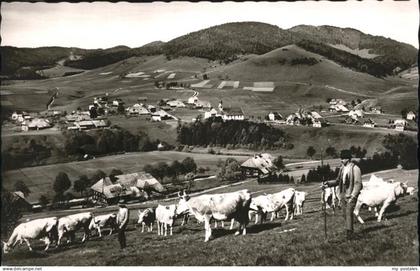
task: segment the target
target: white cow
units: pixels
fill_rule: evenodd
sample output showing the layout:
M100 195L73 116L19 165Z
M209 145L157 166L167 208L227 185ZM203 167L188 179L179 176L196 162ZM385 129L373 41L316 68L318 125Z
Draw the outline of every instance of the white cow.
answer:
M294 204L294 210L295 215L302 215L303 213L303 207L307 193L302 191L295 191Z
M158 235L162 235L167 236L168 225L170 229L170 235L172 235L172 231L174 223L176 216L176 212L177 206L174 204L166 206L161 205L159 204L155 211L156 213L156 218L158 231Z
M58 224L58 240L57 245L60 245L63 237L67 235L68 243L74 241L75 237L75 233L78 229L83 228L84 230L84 234L82 240L83 243L89 236L90 234L89 226L91 222L94 217L93 213L89 212L85 212L62 217L60 218Z
M293 206L294 199L295 195L295 189L291 188L289 188L279 192L271 195L271 199L273 204L274 204L274 212L273 212L271 217L271 221L273 221L275 217L278 217L280 209L281 210L284 206L286 210L286 214L285 221L289 219L289 214L291 215L289 220L292 220L294 215Z
M89 229L91 232L94 228L98 231L99 237L102 237L101 230L103 228L109 225L110 229L109 235L111 235L113 231L113 230L117 230L118 226L116 222L116 216L115 212L110 214L102 215L94 217L91 221L89 225Z
M272 195L270 194L264 194L251 199L249 215L250 219L252 214L255 214L255 224L257 224L258 220L258 216L261 215L261 223L265 220L267 213L272 212L273 212L275 208L274 204L272 200Z
M56 216L47 218L38 219L23 223L19 224L13 231L12 234L7 243L3 242L3 253L8 253L12 249L13 249L18 242L23 243L23 240L26 244L31 252L32 250L29 240L32 239L39 239L43 240L46 246L44 250L48 250L51 243L51 236L57 229L58 220Z
M212 230L210 224L211 219L220 220L222 221L234 218L239 224L239 228L235 235L239 234L241 229L244 236L246 233L246 226L249 221L248 213L251 200L251 195L248 190L241 190L236 192L217 194L212 194L202 195L191 198L185 193L181 196L180 194L180 200L177 209L177 214L184 214L189 212L190 214L194 215L197 220L205 223L205 242L209 241L212 234Z
M362 189L358 197L356 205L354 211L355 216L358 218L359 222L363 224L364 222L360 216L359 213L361 207L364 204L370 207L374 207L382 205L381 209L378 216L377 221L380 222L384 213L386 209L390 204L395 203L397 199L405 194L407 189L407 185L405 183L396 182L392 183L387 183L366 189Z
M144 232L144 227L146 224L149 228L149 232L151 232L153 229L153 224L156 220L156 216L155 211L153 208L148 208L143 211L138 210L138 219L137 223L142 225L142 231L140 232Z

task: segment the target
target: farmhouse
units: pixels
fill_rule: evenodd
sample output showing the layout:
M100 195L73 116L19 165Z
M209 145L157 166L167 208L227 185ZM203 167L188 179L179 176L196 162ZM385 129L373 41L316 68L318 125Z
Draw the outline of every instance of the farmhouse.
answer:
M204 119L207 119L213 117L221 117L221 116L216 109L212 108L211 109L211 110L204 113Z
M49 120L41 118L35 118L35 119L28 121L26 121L22 122L22 131L35 130L43 129L51 127Z
M407 126L407 121L403 119L398 119L394 121L395 130L400 131L404 131L406 126Z
M181 101L179 100L170 100L172 101L168 101L167 104L168 106L173 107L182 108L187 106Z
M147 105L147 110L151 113L155 113L157 109L156 108L155 106L151 105Z
M222 112L222 116L223 120L244 120L245 117L244 116L242 109L239 107L234 107L230 108L224 108Z
M26 198L23 192L19 191L14 191L16 192L12 192L12 196L13 196L17 203L16 207L22 210L30 210L32 209L32 205Z
M130 115L148 115L151 113L141 104L137 104L139 103L135 104L131 107L128 107L126 110L129 116Z
M376 124L375 123L372 119L368 118L370 119L368 119L365 121L364 122L363 127L374 128Z
M151 175L142 171L137 173L119 175L115 176L115 182L114 184L108 176L100 180L91 187L93 194L93 200L100 202L111 204L118 202L119 199L148 199L151 192L155 192L162 193L166 191L164 187Z
M317 128L321 128L322 126L322 124L320 120L317 119L313 121L312 126Z
M256 173L257 175L258 181L262 179L264 179L271 178L276 171L277 171L277 167L271 162L275 159L269 154L267 153L263 153L261 154L257 154L247 160L243 163L242 162L241 167L242 173L246 176L255 176Z
M359 118L363 118L363 114L364 115L362 110L358 109L359 110L351 110L348 114L348 116L352 118L353 119L357 120Z
M411 111L407 113L406 119L409 120L415 120L416 118L416 114L412 111Z
M196 104L198 101L198 97L196 96L191 96L190 98L189 96L187 103L191 105Z
M280 113L276 112L270 112L267 116L268 120L271 121L280 121L284 119L283 117Z
M174 120L178 119L166 112L167 111L162 110L158 110L152 114L151 119L152 121L156 121L158 122L164 120L171 119L176 119Z
M96 128L104 128L109 126L109 124L106 120L102 119L98 119L92 120L88 119L90 120L75 121L72 125L67 127L68 130L80 130L78 131Z

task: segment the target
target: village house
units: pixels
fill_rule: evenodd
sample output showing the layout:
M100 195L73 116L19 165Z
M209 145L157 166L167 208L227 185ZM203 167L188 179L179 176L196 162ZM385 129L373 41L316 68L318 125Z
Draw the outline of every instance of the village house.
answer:
M286 119L286 124L289 125L294 125L298 126L301 125L301 120L296 113L292 113L294 114L290 114ZM300 114L299 115L300 117Z
M19 113L14 112L11 117L12 120L18 122L18 123L22 123L22 122L31 120L33 117L29 114L25 112Z
M273 163L274 158L270 154L266 153L256 154L241 164L241 169L244 176L249 176L254 177L256 174L259 182L262 179L268 179L274 176L274 174L278 169Z
M102 119L97 119L93 120L89 119L90 120L85 120L77 121L73 122L72 125L67 127L67 130L77 130L81 131L82 130L86 130L96 128L104 128L109 126L109 125L106 120Z
M230 108L224 108L222 112L222 119L226 121L227 120L244 120L245 118L242 109L239 107L234 107Z
M155 106L151 105L147 105L147 110L151 113L155 113L157 109L156 108Z
M318 119L316 119L312 121L312 126L316 128L321 128L322 126L322 124L320 120Z
M34 130L38 130L48 128L49 128L53 125L51 125L49 120L47 119L39 118L35 118L35 119L27 121L22 122L22 131Z
M198 97L196 96L191 96L190 98L189 96L187 103L191 105L195 105L198 101Z
M144 104L137 104L139 103L135 104L131 107L126 108L127 114L130 115L148 115L151 113L142 105Z
M204 115L204 119L206 119L214 117L221 117L221 113L220 115L217 110L213 108L211 108L210 111L205 112Z
M25 196L23 192L19 191L13 191L15 192L11 192L11 194L14 199L15 204L16 208L22 211L29 211L32 209L32 205Z
M171 100L166 103L166 104L171 107L183 108L187 106L181 101L179 100Z
M159 122L163 120L173 119L177 120L177 118L167 113L167 112L163 110L159 110L153 113L152 113L151 117L151 121L154 121Z
M375 123L370 117L369 119L365 120L363 126L363 127L374 128L376 124Z
M415 120L416 118L416 114L412 111L411 111L407 113L406 118L408 120Z
M348 116L355 120L360 119L358 118L363 118L364 115L362 110L358 109L356 110L351 110L348 114Z
M370 110L371 113L378 114L382 114L383 112L382 108L380 107L372 107Z
M403 119L396 119L398 120L394 120L394 122L395 130L400 131L404 131L407 125L407 121Z
M280 113L276 112L270 112L267 116L268 120L271 121L280 121L284 120L283 116Z
M117 98L113 100L112 105L112 106L117 107L120 105L124 105L124 103L121 98Z

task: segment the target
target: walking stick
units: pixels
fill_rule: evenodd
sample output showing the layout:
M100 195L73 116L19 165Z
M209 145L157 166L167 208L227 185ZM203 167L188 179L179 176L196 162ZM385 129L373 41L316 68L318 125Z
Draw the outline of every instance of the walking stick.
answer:
M323 191L323 206L324 222L324 227L325 239L327 239L327 223L326 206L325 193L325 189L326 188L322 187Z

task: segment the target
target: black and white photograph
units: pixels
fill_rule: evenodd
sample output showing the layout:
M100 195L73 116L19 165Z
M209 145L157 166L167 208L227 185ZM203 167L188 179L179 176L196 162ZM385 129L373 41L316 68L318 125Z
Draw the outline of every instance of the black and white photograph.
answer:
M383 267L387 270L417 270L419 262L418 209L418 95L419 1L359 1L210 2L1 2L1 85L1 265L3 270L18 271L25 267L66 268L109 266L122 270L126 267L248 267L275 266L279 268L307 267L360 268Z

